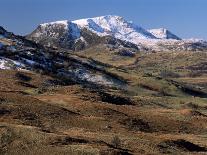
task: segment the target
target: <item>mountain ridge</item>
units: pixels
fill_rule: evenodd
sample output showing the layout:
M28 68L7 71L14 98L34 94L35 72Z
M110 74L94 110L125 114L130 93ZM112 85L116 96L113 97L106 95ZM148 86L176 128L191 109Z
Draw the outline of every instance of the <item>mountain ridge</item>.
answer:
M89 32L91 36L95 36L91 38L96 38L104 40L103 37L108 37L115 38L119 40L133 44L142 50L152 51L173 50L173 51L178 50L202 50L207 47L207 42L200 40L194 40L182 39L176 35L171 32L171 31L164 28L155 29L147 30L137 25L132 22L129 22L122 17L114 15L108 15L104 16L96 17L92 18L88 18L71 21L66 20L40 24L37 29L27 36L28 39L33 40L39 43L43 43L47 45L54 44L63 48L73 49L72 46L82 46L78 50L85 48L90 45L82 35L82 33L86 34L85 31ZM197 48L197 44L202 44L201 48ZM96 40L95 42L92 44L96 44ZM120 45L123 46L123 44Z

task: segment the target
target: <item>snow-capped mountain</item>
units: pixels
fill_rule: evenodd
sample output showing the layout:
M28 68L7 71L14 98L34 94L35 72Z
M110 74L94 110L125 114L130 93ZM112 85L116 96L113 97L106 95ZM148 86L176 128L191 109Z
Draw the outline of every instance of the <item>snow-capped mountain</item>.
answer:
M37 29L27 36L28 39L33 40L39 43L46 45L51 45L59 47L64 48L75 50L80 50L89 46L100 44L105 44L112 43L119 47L128 47L133 48L135 47L140 50L156 51L169 50L176 50L180 49L185 50L201 50L207 47L207 43L199 40L183 40L179 37L168 30L163 28L157 29L146 30L140 26L126 20L122 17L118 16L106 15L108 16L103 16L92 18L81 19L73 21L60 21L48 23L40 24ZM198 49L198 45L202 45Z
M130 22L127 22L123 17L115 16L108 15L108 16L95 17L95 18L82 19L73 21L72 22L77 24L80 28L86 28L97 34L101 36L105 36L109 35L119 39L129 41L135 43L137 43L137 39L156 39L156 37L141 27L134 24Z
M85 48L88 47L99 44L112 44L113 46L120 47L132 48L139 49L138 45L123 39L119 39L119 37L116 37L112 34L115 32L109 32L111 33L107 34L108 31L102 33L100 32L102 31L97 29L102 29L96 25L97 27L96 32L94 26L93 30L92 30L86 27L76 24L76 22L81 22L79 21L70 21L64 20L66 21L59 21L48 23L40 24L37 28L37 29L27 36L28 39L44 45L53 46L64 48L72 50L80 50ZM142 37L146 36L147 38L147 33L150 37L154 37L155 36L151 36L149 32L143 30L143 35ZM88 24L92 25L92 23ZM115 25L114 28L115 30Z
M181 38L180 38L168 30L164 28L158 28L160 29L155 29L147 30L152 34L157 38L160 39L170 39L181 40Z

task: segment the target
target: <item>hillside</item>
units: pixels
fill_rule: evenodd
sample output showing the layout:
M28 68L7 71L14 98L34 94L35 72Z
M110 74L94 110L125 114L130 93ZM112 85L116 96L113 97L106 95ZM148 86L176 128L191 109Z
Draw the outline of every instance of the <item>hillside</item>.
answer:
M206 62L207 56L206 51L185 51L145 52L129 47L116 48L114 44L96 43L80 51L75 52L63 48L43 46L0 28L0 51L0 88L0 154L7 154L78 154L136 154L188 154L192 155L207 154L207 141L206 137L207 129L207 80ZM115 40L121 43L127 43L120 40Z

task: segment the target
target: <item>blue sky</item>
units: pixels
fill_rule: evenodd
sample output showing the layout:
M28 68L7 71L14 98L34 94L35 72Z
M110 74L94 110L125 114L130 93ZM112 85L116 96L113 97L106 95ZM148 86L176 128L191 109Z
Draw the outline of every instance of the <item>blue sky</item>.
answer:
M163 27L167 28L179 36L185 38L202 38L207 39L207 0L0 0L0 24L10 31L12 31L18 34L26 34L32 31L38 24L46 22L66 19L71 20L89 17L92 17L104 15L110 15L108 14L123 16L128 20L133 22L147 29L152 28L156 28Z

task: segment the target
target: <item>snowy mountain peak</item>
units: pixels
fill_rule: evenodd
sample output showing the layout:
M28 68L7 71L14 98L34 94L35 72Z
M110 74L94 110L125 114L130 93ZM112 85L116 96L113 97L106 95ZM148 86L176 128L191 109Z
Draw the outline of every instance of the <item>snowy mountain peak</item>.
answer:
M141 27L136 25L131 22L129 22L122 17L118 16L109 15L105 16L102 16L93 18L89 18L72 21L72 22L76 24L81 28L86 28L91 31L99 35L100 36L105 36L109 35L119 39L129 41L136 44L139 39L155 39L157 38Z
M160 28L158 29L154 29L148 30L149 32L159 39L169 39L182 40L180 38L168 30L164 28Z
M72 21L81 27L90 26L89 23L90 25L93 21L94 22L98 25L103 26L101 27L107 28L117 25L117 24L123 22L121 23L125 22L123 18L124 17L113 15L105 15L107 16L102 16L91 18L80 19L78 20Z

